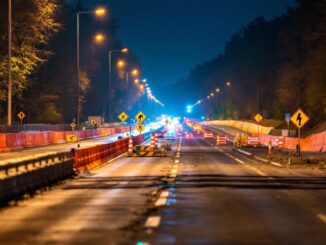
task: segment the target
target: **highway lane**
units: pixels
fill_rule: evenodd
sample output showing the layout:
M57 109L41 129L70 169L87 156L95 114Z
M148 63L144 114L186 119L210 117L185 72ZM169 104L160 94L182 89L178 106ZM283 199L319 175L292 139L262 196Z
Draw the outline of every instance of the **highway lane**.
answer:
M272 166L259 164L246 159L232 151L230 147L214 147L204 139L184 139L177 170L177 175L175 181L165 187L169 195L166 206L159 209L152 215L158 217L160 221L159 225L147 234L148 230L142 233L139 239L150 244L303 244L325 244L326 235L326 184L325 173L304 173L291 170L276 168Z
M116 134L104 137L100 137L92 139L84 140L77 143L69 143L53 145L48 145L40 147L28 148L16 151L0 153L0 165L5 164L9 162L14 162L26 160L26 159L40 157L46 155L58 153L63 152L70 151L71 148L77 148L77 144L82 148L92 146L99 144L104 144L116 141L119 136L126 137L129 132L124 133ZM152 128L156 129L161 126L158 124L147 124L144 133L148 132ZM136 130L132 130L132 135L137 135L139 134Z
M155 158L129 158L121 156L118 158L110 161L102 167L67 181L51 190L38 195L31 199L18 202L17 206L8 207L0 209L0 244L120 244L133 244L139 231L142 227L148 214L152 208L152 202L161 188L161 183L165 181L166 176L173 161L173 157Z

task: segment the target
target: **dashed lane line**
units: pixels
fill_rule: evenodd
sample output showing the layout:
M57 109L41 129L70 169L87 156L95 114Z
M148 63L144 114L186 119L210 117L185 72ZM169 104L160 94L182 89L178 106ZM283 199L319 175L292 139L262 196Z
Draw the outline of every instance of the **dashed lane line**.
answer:
M155 201L155 206L158 207L158 206L162 206L166 205L167 201L167 198L165 197L161 197L163 198L159 197L161 198L157 199L156 203Z
M253 171L262 176L268 176L268 175L256 168L247 164L245 164L245 162L235 157L234 157L230 154L219 148L207 141L209 144L219 151L222 152L229 157L239 163L249 168Z
M317 214L317 217L322 221L325 223L326 223L326 215L324 214Z
M154 228L159 226L161 221L161 217L159 216L152 216L148 217L146 221L144 226L147 228Z

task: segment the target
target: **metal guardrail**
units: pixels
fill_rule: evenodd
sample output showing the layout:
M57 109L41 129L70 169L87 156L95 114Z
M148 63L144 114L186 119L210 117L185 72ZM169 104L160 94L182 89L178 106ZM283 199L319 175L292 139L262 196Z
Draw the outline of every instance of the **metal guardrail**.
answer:
M39 189L71 176L74 174L73 167L73 161L70 152L64 152L66 153L54 154L38 158L15 163L10 163L0 166L0 202L4 203L5 202L12 199L17 198L27 193L32 193Z

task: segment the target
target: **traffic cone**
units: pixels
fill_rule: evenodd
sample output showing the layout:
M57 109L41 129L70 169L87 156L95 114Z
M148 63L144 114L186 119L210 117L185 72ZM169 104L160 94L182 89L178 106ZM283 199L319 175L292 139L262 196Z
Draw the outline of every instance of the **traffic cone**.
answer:
M158 147L158 133L156 133L154 134L155 140L155 147Z
M152 133L150 140L150 146L151 150L154 150L155 148L155 137Z
M272 154L272 145L271 141L269 141L268 146L268 155L271 156Z
M131 156L132 156L133 152L133 138L131 137L129 138L128 151L128 155Z

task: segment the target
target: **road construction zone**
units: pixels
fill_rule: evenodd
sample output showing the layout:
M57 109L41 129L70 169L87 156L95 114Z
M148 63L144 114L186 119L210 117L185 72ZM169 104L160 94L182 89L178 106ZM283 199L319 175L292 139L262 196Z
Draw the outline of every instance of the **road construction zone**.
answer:
M170 145L165 141L160 141L160 145L158 140L159 134L155 133L151 135L150 140L150 144L148 145L133 145L132 138L129 139L128 150L127 156L130 157L165 157L167 156L167 152L171 149Z

